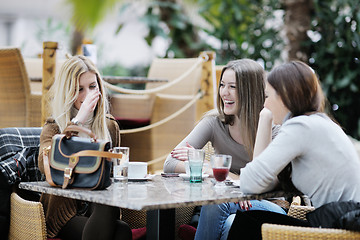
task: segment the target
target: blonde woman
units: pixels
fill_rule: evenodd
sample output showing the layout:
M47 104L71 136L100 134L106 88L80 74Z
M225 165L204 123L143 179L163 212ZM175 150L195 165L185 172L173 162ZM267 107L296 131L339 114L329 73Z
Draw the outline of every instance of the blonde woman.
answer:
M120 146L120 137L118 125L112 116L108 114L108 103L106 93L99 73L95 66L90 60L83 56L72 56L62 66L58 77L50 90L52 105L51 111L53 116L45 121L40 138L39 168L44 173L42 152L44 148L50 146L52 137L56 134L62 133L67 126L72 124L82 126L91 130L99 139L111 140L112 146ZM119 209L111 207L95 204L89 208L87 203L71 199L51 195L43 194L41 198L44 207L48 234L50 238L59 237L63 239L115 239L120 237L122 239L131 239L131 231L127 224L118 220L119 214ZM89 217L82 216L92 214Z
M242 59L229 62L222 71L218 88L217 101L218 109L209 113L197 124L193 130L172 152L167 158L164 165L164 172L184 172L184 161L187 160L187 150L190 148L202 149L209 140L212 144L217 154L227 154L232 156L232 165L230 169L230 177L238 180L240 171L252 159L257 127L258 127L259 114L263 106L265 100L264 89L265 72L261 65L254 61L249 59ZM202 207L195 239L226 239L237 210L265 210L286 214L282 208L275 204L266 200L261 201L245 201L238 204L234 203L226 203L218 205L208 205Z
M164 165L164 172L185 172L184 163L187 159L187 149L193 147L198 149L204 147L209 140L217 153L224 154L228 154L232 156L232 165L230 171L233 177L238 176L240 168L244 167L252 158L259 115L265 99L264 94L264 82L265 72L261 65L254 61L249 59L241 59L229 62L222 71L218 88L217 99L217 110L213 110L207 113L188 136L180 143L179 143L167 158Z

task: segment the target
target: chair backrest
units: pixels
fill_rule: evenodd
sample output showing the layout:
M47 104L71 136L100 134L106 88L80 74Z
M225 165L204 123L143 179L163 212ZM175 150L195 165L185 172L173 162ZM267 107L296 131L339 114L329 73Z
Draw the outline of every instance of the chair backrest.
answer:
M152 78L167 79L169 82L176 81L180 78L179 82L170 87L163 90L154 95L155 99L150 98L143 102L141 105L151 107L150 122L155 123L167 117L176 112L193 99L200 88L201 82L203 64L198 58L162 59L157 58L153 60L148 73L148 78ZM129 146L133 149L130 154L130 160L141 161L150 161L158 158L170 153L173 148L191 131L195 124L196 120L196 103L188 109L188 110L166 123L150 130L144 132L122 135L122 145ZM154 172L157 170L162 170L164 159L149 167L149 171ZM146 89L154 88L168 83L147 83ZM137 107L132 109L138 110L143 108ZM153 105L149 106L154 101ZM146 111L142 110L143 114Z
M12 193L10 202L11 206L10 211L10 221L9 240L21 240L25 239L40 240L44 240L47 238L46 229L45 218L42 204L39 202L29 201L22 198L16 193Z
M262 234L262 240L271 240L296 239L319 240L351 240L360 239L360 233L358 232L340 229L322 228L307 227L289 226L273 224L264 223L261 228Z
M24 62L26 69L29 78L42 78L43 70L43 59L41 58L24 58ZM66 60L67 59L57 59L56 61L55 78L58 77L59 72L62 65Z
M28 126L29 124L26 115L27 109L30 104L29 100L30 90L30 85L28 76L26 71L21 53L18 48L2 48L0 52L0 111L1 115L0 120L0 128L9 127L15 127Z
M148 78L155 78L166 79L170 82L175 80L178 78L183 76L183 79L176 84L160 92L160 93L180 95L192 95L196 94L200 87L200 82L202 71L202 64L197 64L200 60L197 58L173 58L175 59L167 58L155 58L152 62L148 74ZM165 83L151 83L146 86L147 89L154 88ZM190 73L185 76L184 73L185 73L196 64L198 65Z
M171 82L181 78L179 82L168 88L158 93L156 96L151 118L151 123L155 123L176 112L193 99L200 88L201 82L203 63L199 62L199 58L188 58L168 59L154 59L149 70L148 77L151 78L160 78L167 79ZM172 120L158 127L151 129L152 152L151 150L152 159L156 159L170 153L173 148L192 130L196 123L196 103L187 110ZM154 171L162 170L165 158L150 168ZM149 85L147 87L148 89L160 84ZM194 69L190 72L188 71L192 68Z
M151 129L152 153L152 159L155 159L165 155L169 154L174 147L185 137L189 134L194 127L196 123L196 104L193 104L190 108L175 118L155 128ZM157 122L176 112L186 104L194 98L194 96L188 95L179 96L173 95L174 96L168 95L158 94L155 100L154 108L151 120L152 123ZM165 158L155 166L151 169L163 169L163 165L165 160Z
M185 95L195 95L200 88L202 69L202 65L198 58L175 58L177 59L162 58L164 59L156 58L152 62L148 74L148 78L154 78L165 79L171 82L180 78L179 82L170 87L158 92L158 94ZM154 102L156 93L154 94L137 95L125 94L113 94L110 101L111 105L111 111L115 118L129 120L133 119L138 120L150 119L153 112ZM146 89L151 89L168 83L147 83ZM193 71L189 71L192 67Z

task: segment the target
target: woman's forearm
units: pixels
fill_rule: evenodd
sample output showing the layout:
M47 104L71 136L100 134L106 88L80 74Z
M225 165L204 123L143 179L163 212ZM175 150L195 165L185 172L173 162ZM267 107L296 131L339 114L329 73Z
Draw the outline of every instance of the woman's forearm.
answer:
M256 138L255 142L253 158L257 157L270 143L272 139L272 115L271 111L266 108L264 108L260 113L259 121Z

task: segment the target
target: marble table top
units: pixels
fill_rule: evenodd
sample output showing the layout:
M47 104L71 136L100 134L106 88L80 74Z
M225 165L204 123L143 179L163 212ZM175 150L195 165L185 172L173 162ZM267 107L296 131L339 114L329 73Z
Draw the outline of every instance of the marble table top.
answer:
M227 186L219 189L215 188L211 178L207 178L201 183L191 183L179 177L164 178L160 176L156 176L150 180L141 182L132 182L130 181L126 184L116 183L104 190L94 190L64 189L52 187L46 182L23 182L19 184L20 188L33 191L51 194L113 206L135 210L144 210L167 209L188 206L206 205L213 204L218 204L226 202L237 202L243 200L260 199L285 196L285 192L272 192L256 195L247 195L241 192L239 187L231 186Z

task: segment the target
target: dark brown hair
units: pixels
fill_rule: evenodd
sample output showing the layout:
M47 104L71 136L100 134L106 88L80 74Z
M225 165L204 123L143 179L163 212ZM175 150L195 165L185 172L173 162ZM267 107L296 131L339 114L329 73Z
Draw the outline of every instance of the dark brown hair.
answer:
M281 98L285 106L289 109L292 114L292 117L310 113L313 112L323 112L324 110L325 100L318 78L312 69L304 63L299 61L291 61L291 62L283 64L273 69L268 76L267 80Z
M325 98L318 79L315 73L309 66L302 62L298 61L292 61L274 68L268 76L267 80L281 98L284 104L290 111L293 117L301 115L309 115L316 112L324 112L326 98ZM290 192L299 192L293 184L291 179L292 167L290 162L278 175L279 182L283 190Z

